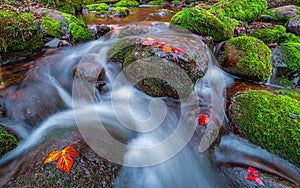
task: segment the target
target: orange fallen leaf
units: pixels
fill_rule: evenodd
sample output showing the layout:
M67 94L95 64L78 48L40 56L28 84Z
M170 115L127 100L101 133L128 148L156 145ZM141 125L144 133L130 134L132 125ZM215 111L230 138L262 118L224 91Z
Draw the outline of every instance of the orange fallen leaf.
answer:
M56 161L56 167L59 169L63 170L69 174L72 167L74 163L73 157L77 157L78 155L78 154L74 146L70 145L69 145L60 151L56 150L55 150L49 153L49 154L44 161L44 164L51 162Z
M162 50L164 51L162 52L171 52L172 50L172 48L168 45L164 45Z
M167 44L164 42L158 41L157 45L154 47L159 48L160 48L164 46L165 45Z

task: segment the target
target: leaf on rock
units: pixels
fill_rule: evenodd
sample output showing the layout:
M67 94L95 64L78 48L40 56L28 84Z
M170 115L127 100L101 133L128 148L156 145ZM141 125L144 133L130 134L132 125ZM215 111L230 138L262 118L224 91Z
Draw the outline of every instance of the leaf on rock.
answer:
M148 37L147 40L150 41L155 39L151 37Z
M256 177L258 176L258 171L251 167L247 167L249 168L247 169L249 173Z
M181 48L174 48L172 49L174 53L181 53L185 51Z
M157 45L154 47L159 48L161 48L165 45L167 44L164 42L158 41Z
M55 150L49 153L49 154L44 161L44 164L55 161L61 156L61 151Z
M154 40L147 40L141 43L143 44L141 45L148 46L154 45L158 42Z
M204 126L208 123L210 118L209 117L207 114L200 114L198 118L198 122L200 126Z
M255 181L256 183L264 186L264 184L260 178L258 176L258 171L251 167L247 167L249 168L247 169L249 173L246 177L248 180Z
M162 50L164 51L162 52L171 52L172 50L172 49L169 45L165 44L167 45L164 45Z
M77 157L78 155L78 154L74 146L70 145L68 145L62 150L61 151L55 150L49 153L49 154L44 161L44 164L51 162L56 161L56 167L59 169L63 170L69 174L72 167L74 163L73 157Z

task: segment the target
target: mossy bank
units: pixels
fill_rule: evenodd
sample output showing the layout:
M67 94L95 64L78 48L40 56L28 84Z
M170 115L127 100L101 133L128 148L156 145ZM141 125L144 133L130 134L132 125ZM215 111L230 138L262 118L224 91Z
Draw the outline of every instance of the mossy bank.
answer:
M1 24L0 31L0 62L5 60L10 57L16 58L19 56L25 56L30 55L43 47L42 33L40 32L39 25L32 13L21 13L17 14L12 12L0 11L0 26Z

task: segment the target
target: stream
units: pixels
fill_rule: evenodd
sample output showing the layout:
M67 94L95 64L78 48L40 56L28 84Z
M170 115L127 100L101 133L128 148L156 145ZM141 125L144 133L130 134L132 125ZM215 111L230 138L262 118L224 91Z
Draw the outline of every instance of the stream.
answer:
M267 185L277 185L281 181L289 187L293 183L300 186L300 170L288 162L252 144L236 135L228 132L225 111L225 104L226 100L223 95L227 87L235 82L235 78L225 73L216 66L216 61L213 57L212 53L208 53L210 60L205 76L197 81L189 97L184 100L177 100L166 97L154 98L137 89L129 82L121 71L120 64L109 62L107 56L109 49L118 39L116 34L112 33L107 37L75 46L47 51L42 55L26 62L12 66L8 65L2 68L3 79L7 81L9 87L0 90L1 102L6 108L5 114L0 119L1 124L16 134L20 140L18 147L0 158L0 186L4 186L8 182L21 175L31 159L40 158L39 153L45 154L46 148L56 140L64 140L76 132L100 158L104 158L121 166L114 183L114 187L239 187L244 186L256 188L256 184L246 179L247 172L240 169L243 167L252 166L262 171ZM104 84L101 89L95 89L96 79L85 83L80 77L74 76L74 67L89 61L98 64L105 72L101 80ZM200 113L210 114L211 120L206 129L197 125L197 118ZM163 37L170 30L154 30L152 34ZM273 182L272 176L279 177L278 181ZM239 173L233 174L238 167Z

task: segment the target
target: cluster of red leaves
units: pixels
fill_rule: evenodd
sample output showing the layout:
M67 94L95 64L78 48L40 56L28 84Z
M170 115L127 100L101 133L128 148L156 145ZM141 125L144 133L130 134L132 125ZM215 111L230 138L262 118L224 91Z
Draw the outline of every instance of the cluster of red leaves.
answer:
M70 145L69 145L60 151L59 150L55 150L49 153L49 154L44 161L44 164L51 162L56 161L56 166L57 168L66 172L70 175L70 171L74 163L74 162L73 158L78 156L78 154L74 146Z
M181 48L174 48L176 47L172 48L171 46L164 42L154 40L153 38L149 37L148 37L146 41L142 42L142 45L147 46L157 45L154 47L157 48L162 48L163 53L164 52L168 52L168 53L172 52L177 53L181 53L185 51Z
M246 177L248 179L252 181L254 181L259 184L264 186L264 184L260 178L258 176L258 171L251 167L247 167L249 168L247 169L249 173Z
M204 126L208 123L210 119L208 115L206 114L200 114L198 118L198 122L200 126Z

